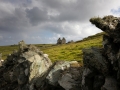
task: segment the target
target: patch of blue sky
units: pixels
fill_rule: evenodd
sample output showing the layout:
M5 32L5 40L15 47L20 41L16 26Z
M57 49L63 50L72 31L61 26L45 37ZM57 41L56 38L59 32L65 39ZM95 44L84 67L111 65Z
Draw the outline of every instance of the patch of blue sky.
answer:
M113 14L120 15L120 7L117 9L111 9L111 11Z

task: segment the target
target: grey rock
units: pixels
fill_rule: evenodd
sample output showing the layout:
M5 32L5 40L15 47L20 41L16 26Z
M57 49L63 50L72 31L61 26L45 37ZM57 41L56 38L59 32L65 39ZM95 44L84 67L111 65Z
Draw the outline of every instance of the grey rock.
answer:
M53 87L57 87L60 86L66 90L78 90L78 87L80 90L81 86L81 81L79 81L83 79L81 79L82 73L81 75L82 71L82 67L81 69L77 61L70 61L72 62L68 61L59 61L57 62L56 62L55 66L52 68L46 78L46 79L50 85L55 86Z
M89 49L83 49L83 62L85 67L89 68L93 71L98 71L98 72L103 74L106 75L109 73L109 64L106 60L104 56L103 56L101 52L103 50L101 49L95 48L91 48Z
M81 90L81 77L82 79L81 75L82 76L80 71L83 71L82 68L78 67L70 67L70 68L66 70L63 72L62 71L62 76L58 81L59 85L61 86L66 90Z
M51 70L46 78L48 80L49 84L57 86L55 85L58 85L58 81L59 79L62 75L62 71L63 71L68 68L70 67L70 63L67 61L58 61L60 62L56 62L56 64L53 68L52 70L51 68Z
M48 58L50 57L44 57L43 53L40 52L38 48L32 45L26 45L24 41L20 41L22 42L19 42L19 50L17 51L13 51L13 53L7 57L7 59L3 62L3 66L2 70L0 67L0 72L3 72L1 76L0 74L0 83L5 83L3 82L7 83L10 83L11 86L9 86L9 84L7 85L11 88L13 88L10 90L14 90L16 88L18 90L29 90L28 88L32 86L33 86L33 88L33 90L35 90L35 87L34 86L39 87L40 87L44 84L40 84L37 82L42 82L47 77L43 77L51 66L52 66L52 63L50 59ZM3 86L0 86L1 90L8 90L6 86L5 88L5 85L1 85ZM16 83L16 86L15 87L11 87L15 84L13 83ZM2 82L1 79L4 79Z

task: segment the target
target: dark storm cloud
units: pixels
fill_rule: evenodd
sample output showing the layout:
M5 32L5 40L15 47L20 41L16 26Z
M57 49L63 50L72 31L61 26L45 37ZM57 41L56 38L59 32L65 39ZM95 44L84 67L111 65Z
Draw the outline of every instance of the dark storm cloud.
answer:
M13 44L13 42L17 42L20 40L24 39L24 40L33 42L32 40L36 38L37 40L33 40L37 42L38 39L39 43L41 39L42 38L46 40L42 40L46 43L47 42L56 36L56 37L64 35L65 36L69 38L69 39L75 36L85 37L85 36L90 35L96 32L98 32L98 30L90 25L89 20L91 17L98 16L102 16L110 14L114 14L114 12L111 12L111 9L117 10L120 4L120 1L118 0L71 0L0 0L0 42L5 42L2 44L0 43L0 45L8 44ZM48 32L47 34L47 35L44 33L42 32ZM47 39L43 36L48 36ZM54 34L54 37L52 37L52 34ZM42 37L38 36L41 35ZM50 32L51 36L49 34Z
M26 9L26 15L29 19L31 24L34 25L36 25L40 23L40 22L43 23L48 20L47 11L41 10L37 7L33 7L32 9Z
M25 16L25 12L21 9L19 8L15 8L15 10L11 13L5 13L8 15L6 17L0 18L0 31L11 32L11 31L14 32L20 32L20 30L24 29L26 29L24 28L28 26L28 22Z
M101 1L103 0L40 0L40 2L42 2L44 6L49 8L50 9L54 9L60 13L57 17L52 17L52 20L53 18L56 22L56 20L60 22L63 21L85 21L89 19L91 17L95 15L98 15L98 12L102 12L100 11L99 11L101 7L101 9L105 8L102 6L104 6L104 2Z
M32 0L0 0L2 2L10 3L15 4L28 3L32 3Z

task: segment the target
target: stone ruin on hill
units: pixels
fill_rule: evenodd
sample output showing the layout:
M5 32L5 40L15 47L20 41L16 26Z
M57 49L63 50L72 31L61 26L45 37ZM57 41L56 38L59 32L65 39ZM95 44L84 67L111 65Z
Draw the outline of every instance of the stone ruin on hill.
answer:
M77 61L58 61L54 63L52 63L48 56L41 51L36 47L32 45L26 45L24 41L19 42L19 50L14 52L10 55L7 58L2 64L0 68L0 90L120 90L120 19L116 17L109 15L111 16L106 16L102 18L98 17L90 19L90 22L95 25L106 33L103 37L103 48L92 47L92 48L87 49L83 49L83 67L80 67Z
M61 38L58 38L57 43L58 44L66 44L66 40L63 36L62 40Z

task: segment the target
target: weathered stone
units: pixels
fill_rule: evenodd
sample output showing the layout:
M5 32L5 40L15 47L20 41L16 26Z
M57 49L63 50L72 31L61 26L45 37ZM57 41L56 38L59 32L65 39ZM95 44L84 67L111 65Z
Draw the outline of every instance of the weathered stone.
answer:
M51 68L51 70L46 78L48 80L49 84L54 85L54 86L58 85L58 81L61 76L62 76L62 72L66 69L68 69L70 67L70 63L67 61L58 61L60 62L56 62L56 64L53 68L52 70Z
M7 58L3 63L3 67L4 67L2 71L0 72L5 71L0 77L0 80L3 76L3 78L6 82L14 85L15 81L18 85L17 84L15 88L17 88L17 90L28 90L30 89L27 89L33 85L39 87L40 87L44 84L39 84L35 82L42 82L45 77L43 77L44 75L50 67L52 64L52 63L49 58L44 56L44 54L40 51L39 50L39 49L32 45L29 45L27 46L24 41L21 41L19 46L20 48L18 52L17 51L13 51L13 53L7 57ZM5 85L1 86L0 85L1 90L6 87L3 86ZM3 83L3 81L0 81L0 83ZM33 87L33 90L35 90L35 87ZM3 90L8 90L7 88Z
M83 59L84 66L91 69L91 70L96 72L96 71L102 74L107 75L109 72L109 65L105 58L104 56L103 58L103 54L102 56L101 51L102 49L95 48L92 48L88 49L83 49L83 56L84 54Z
M120 42L120 29L119 31L120 27L120 18L119 17L115 17L111 15L107 16L106 16L102 18L98 17L91 18L90 21L91 23L96 25L96 27L97 27L109 34L110 37L112 37L114 42L116 43Z
M84 66L88 68L94 72L94 73L98 73L94 76L93 90L119 90L120 88L120 69L119 71L120 67L120 18L110 15L102 18L98 17L91 18L90 21L91 23L97 25L95 26L99 28L103 31L107 33L103 37L103 46L102 53L100 50L96 49L87 49L83 51L84 57ZM91 89L87 87L85 90L89 90ZM85 81L86 77L82 79ZM88 80L87 80L88 82L90 81ZM84 72L83 75L84 77ZM92 86L91 84L90 86Z
M81 75L82 70L79 65L78 62L74 61L68 62L70 61L60 61L56 62L56 63L54 67L53 67L46 78L46 79L50 85L54 86L55 87L61 86L62 87L66 90L78 90L78 87L80 90L81 86L81 81L79 81L83 79L81 79L82 73Z
M82 68L78 67L70 67L70 68L66 70L62 73L62 77L60 77L60 79L58 81L59 85L61 86L66 90L81 90L81 80L82 76L80 71L83 71Z

